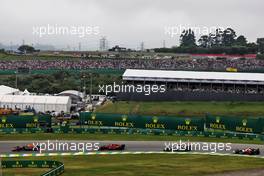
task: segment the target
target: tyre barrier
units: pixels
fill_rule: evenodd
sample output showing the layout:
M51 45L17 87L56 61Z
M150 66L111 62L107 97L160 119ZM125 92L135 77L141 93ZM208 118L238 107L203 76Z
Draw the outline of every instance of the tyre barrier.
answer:
M61 175L64 171L64 164L58 161L44 160L3 160L1 165L3 169L4 168L51 168L51 170L50 170L45 173L41 174L41 176L56 176Z

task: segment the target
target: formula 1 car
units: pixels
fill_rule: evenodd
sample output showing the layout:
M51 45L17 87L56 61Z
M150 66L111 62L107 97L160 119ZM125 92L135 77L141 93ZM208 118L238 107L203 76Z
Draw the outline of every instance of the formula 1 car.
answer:
M125 144L110 144L108 145L100 146L99 149L99 151L106 150L121 150L121 151L125 149Z
M28 145L21 146L17 146L12 149L13 152L28 151L39 151L40 147L39 145L36 146L32 144L28 144Z
M178 145L176 148L175 146L172 150L172 147L168 148L166 148L162 151L169 152L186 152L191 151L191 146L189 145L190 146L182 145Z
M234 150L233 153L236 154L253 155L259 155L260 153L260 149L248 148L244 149L241 150L239 149Z

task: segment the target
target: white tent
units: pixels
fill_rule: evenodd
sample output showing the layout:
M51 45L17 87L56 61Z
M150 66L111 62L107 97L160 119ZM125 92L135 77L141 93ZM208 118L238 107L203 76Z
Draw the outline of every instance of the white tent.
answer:
M23 95L30 95L30 93L26 88L22 94Z
M14 89L14 88L3 85L0 85L0 95L17 95L21 92L17 89Z
M43 96L23 95L0 95L0 107L10 108L15 109L16 106L16 108L25 109L29 107L33 108L38 112L54 111L58 112L62 111L67 112L69 112L71 107L71 101L70 97L66 96Z

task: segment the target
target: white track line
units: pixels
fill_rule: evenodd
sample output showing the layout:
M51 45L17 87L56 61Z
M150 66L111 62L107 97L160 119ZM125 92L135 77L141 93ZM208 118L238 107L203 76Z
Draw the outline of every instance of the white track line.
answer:
M34 157L53 156L74 156L93 155L117 155L136 154L174 154L187 155L185 154L194 155L203 155L222 156L227 156L240 157L244 157L259 158L264 159L264 156L250 155L245 155L221 153L217 153L193 152L172 152L154 151L143 152L137 151L139 152L89 152L67 153L48 153L28 154L2 154L1 153L0 158L8 158L27 157Z

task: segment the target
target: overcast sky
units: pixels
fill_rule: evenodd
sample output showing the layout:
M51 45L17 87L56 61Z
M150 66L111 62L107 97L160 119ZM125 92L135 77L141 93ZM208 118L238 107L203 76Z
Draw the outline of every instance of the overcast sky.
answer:
M47 44L52 44L59 47L65 47L69 45L77 48L80 41L83 49L97 49L99 45L99 40L102 36L106 36L109 41L110 46L117 44L135 49L139 47L140 42L144 41L146 48L158 47L162 47L164 39L167 47L179 44L179 35L171 37L164 28L173 27L199 27L203 29L215 26L224 27L231 27L236 31L238 35L244 34L248 40L253 42L259 37L264 37L264 9L264 0L1 0L0 7L0 43L8 45L12 42L14 44L21 44L24 38L26 44L34 43ZM47 25L68 26L74 26L99 27L99 34L93 34L82 37L75 35L47 35L40 37L32 32L34 28Z

